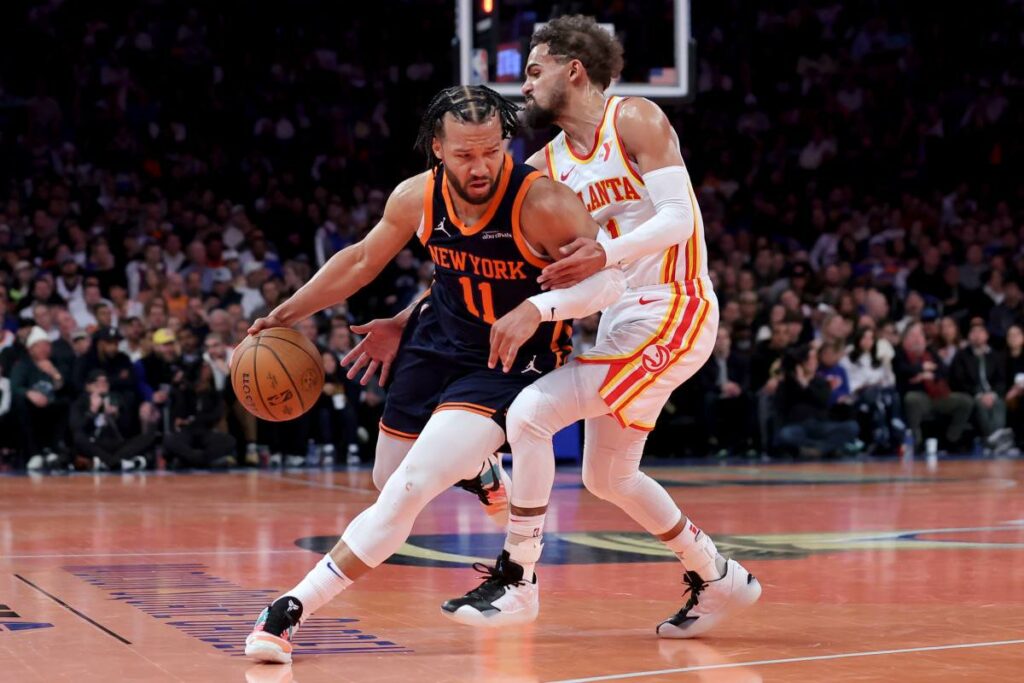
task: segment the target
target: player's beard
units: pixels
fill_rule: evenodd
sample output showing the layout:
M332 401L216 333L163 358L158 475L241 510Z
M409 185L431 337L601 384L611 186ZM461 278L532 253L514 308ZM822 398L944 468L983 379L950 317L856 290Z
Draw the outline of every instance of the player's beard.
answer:
M541 130L554 125L567 100L567 90L562 87L552 91L550 104L546 107L541 106L534 97L526 102L524 119L527 126L535 130Z
M493 198L501 179L503 171L503 164L497 175L492 181L488 191L484 197L476 197L470 196L466 189L456 177L452 174L446 174L446 181L450 184L451 188L461 199L470 204L478 205L487 204ZM475 179L470 178L471 182Z

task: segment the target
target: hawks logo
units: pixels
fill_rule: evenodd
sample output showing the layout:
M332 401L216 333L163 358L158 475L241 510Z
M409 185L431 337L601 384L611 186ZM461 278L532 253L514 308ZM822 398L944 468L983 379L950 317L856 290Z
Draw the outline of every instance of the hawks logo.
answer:
M668 349L662 345L658 344L649 346L642 352L642 366L648 372L652 373L660 371L668 365L671 355Z

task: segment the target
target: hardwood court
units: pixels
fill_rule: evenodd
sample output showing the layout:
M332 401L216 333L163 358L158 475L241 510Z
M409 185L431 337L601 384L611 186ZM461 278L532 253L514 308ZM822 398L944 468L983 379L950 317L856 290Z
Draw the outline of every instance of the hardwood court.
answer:
M897 463L652 469L689 514L759 577L765 592L759 605L700 641L659 641L653 627L682 604L679 565L617 510L585 493L576 472L560 472L542 570L542 612L537 624L510 631L474 631L441 618L439 603L475 585L468 563L495 557L503 535L479 512L475 497L453 489L428 508L401 554L302 626L293 667L254 665L240 656L242 642L260 608L303 575L349 520L375 497L366 471L48 477L0 476L0 681L431 681L687 681L1016 680L1024 657L1024 462L963 461L903 470Z

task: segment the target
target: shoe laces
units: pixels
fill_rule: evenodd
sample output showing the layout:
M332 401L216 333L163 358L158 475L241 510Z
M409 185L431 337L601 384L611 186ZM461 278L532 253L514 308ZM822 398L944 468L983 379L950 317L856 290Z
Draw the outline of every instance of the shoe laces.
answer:
M683 577L683 582L686 588L681 596L685 597L689 596L684 606L677 612L677 616L685 616L699 604L699 597L703 590L707 587L708 583L696 571L685 571Z
M462 480L456 482L455 486L474 494L477 495L480 501L484 505L492 505L489 497L489 493L498 491L501 486L500 476L494 473L493 482L490 486L484 484L482 478L483 473L487 468L486 464L484 468L475 478ZM493 465L489 467L493 468Z
M481 584L476 588L467 593L466 597L481 598L488 599L490 590L497 587L520 586L526 584L525 580L516 580L503 571L500 562L496 566L492 566L477 562L472 564L472 569L482 575Z

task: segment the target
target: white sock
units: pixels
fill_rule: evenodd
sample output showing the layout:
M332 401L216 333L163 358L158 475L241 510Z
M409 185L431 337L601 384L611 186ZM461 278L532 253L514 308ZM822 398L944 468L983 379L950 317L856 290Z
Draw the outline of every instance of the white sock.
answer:
M321 559L299 584L285 594L297 598L303 605L302 621L305 621L308 617L328 603L354 582L343 574L329 554Z
M716 560L719 554L713 540L686 518L681 532L674 538L664 541L665 545L675 553L682 563L686 571L694 571L707 581L715 580L721 577L721 573L717 565Z
M509 514L508 534L504 548L508 552L512 561L524 568L524 580L529 581L533 580L535 568L543 546L542 539L542 533L546 514L528 516Z

